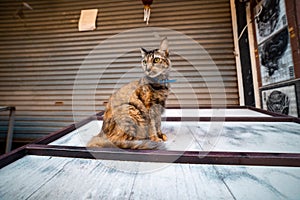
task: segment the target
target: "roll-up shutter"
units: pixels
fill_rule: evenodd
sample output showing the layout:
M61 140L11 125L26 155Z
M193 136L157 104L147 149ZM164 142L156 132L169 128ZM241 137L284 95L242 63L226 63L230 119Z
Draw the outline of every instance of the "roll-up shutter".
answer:
M14 141L28 141L50 133L101 110L111 93L122 85L141 76L139 45L148 48L157 47L160 37L167 36L170 40L171 58L173 62L173 73L172 78L177 80L172 85L172 92L168 101L168 105L177 106L212 106L238 105L238 95L236 69L233 51L233 40L230 5L230 0L153 0L150 22L148 27L143 20L143 5L141 1L113 0L57 0L45 1L33 0L23 1L1 0L0 8L0 105L16 106L16 117ZM78 21L82 9L99 9L95 31L78 32ZM6 133L8 120L5 113L0 114L0 132L2 141ZM155 27L153 32L145 33L144 29ZM190 41L196 41L198 45L193 47Z

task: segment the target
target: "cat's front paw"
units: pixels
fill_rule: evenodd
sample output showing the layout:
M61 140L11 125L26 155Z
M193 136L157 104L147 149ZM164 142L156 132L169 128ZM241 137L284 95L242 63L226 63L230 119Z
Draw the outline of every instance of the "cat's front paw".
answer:
M165 133L164 135L163 132L160 136L160 137L163 141L167 141L167 137Z
M160 138L156 136L151 136L150 139L151 140L155 142L162 142L164 141Z
M157 134L158 136L158 137L162 139L164 141L168 140L167 139L167 138L166 134L165 134L160 131L159 130Z

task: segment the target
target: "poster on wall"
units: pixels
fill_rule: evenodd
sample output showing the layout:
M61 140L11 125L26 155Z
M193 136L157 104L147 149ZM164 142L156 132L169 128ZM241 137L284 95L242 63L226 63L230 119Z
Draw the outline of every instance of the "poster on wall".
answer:
M260 68L262 83L263 86L266 85L292 79L294 78L294 69L292 55L287 27L282 30L258 46L258 50L260 63Z
M256 21L255 19L256 32L257 40L258 44L260 44L264 41L269 38L283 28L287 26L287 20L286 13L285 4L284 0L262 0L255 8L255 16L257 16Z
M258 50L260 65L260 69L262 81L263 86L271 84L276 83L294 78L294 70L292 54L290 43L290 38L288 30L284 0L263 0L260 4L256 6L255 10L257 17L255 21L257 41L258 43Z
M281 114L289 115L291 116L298 117L297 104L296 94L295 89L295 85L291 85L289 86L285 86L272 89L263 90L261 93L262 93L262 109Z

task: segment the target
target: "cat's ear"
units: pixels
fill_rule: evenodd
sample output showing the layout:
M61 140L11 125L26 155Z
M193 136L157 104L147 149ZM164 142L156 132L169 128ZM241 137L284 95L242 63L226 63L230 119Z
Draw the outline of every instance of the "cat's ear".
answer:
M168 57L169 52L168 45L168 40L166 36L165 39L164 37L160 44L160 50L165 52Z
M143 48L139 49L141 50L142 57L145 57L147 53L147 52L148 51Z

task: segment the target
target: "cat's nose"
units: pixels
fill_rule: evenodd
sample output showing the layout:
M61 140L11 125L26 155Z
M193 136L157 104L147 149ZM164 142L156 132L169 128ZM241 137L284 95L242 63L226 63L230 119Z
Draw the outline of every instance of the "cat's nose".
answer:
M151 66L147 66L146 69L147 72L150 72L152 67Z

